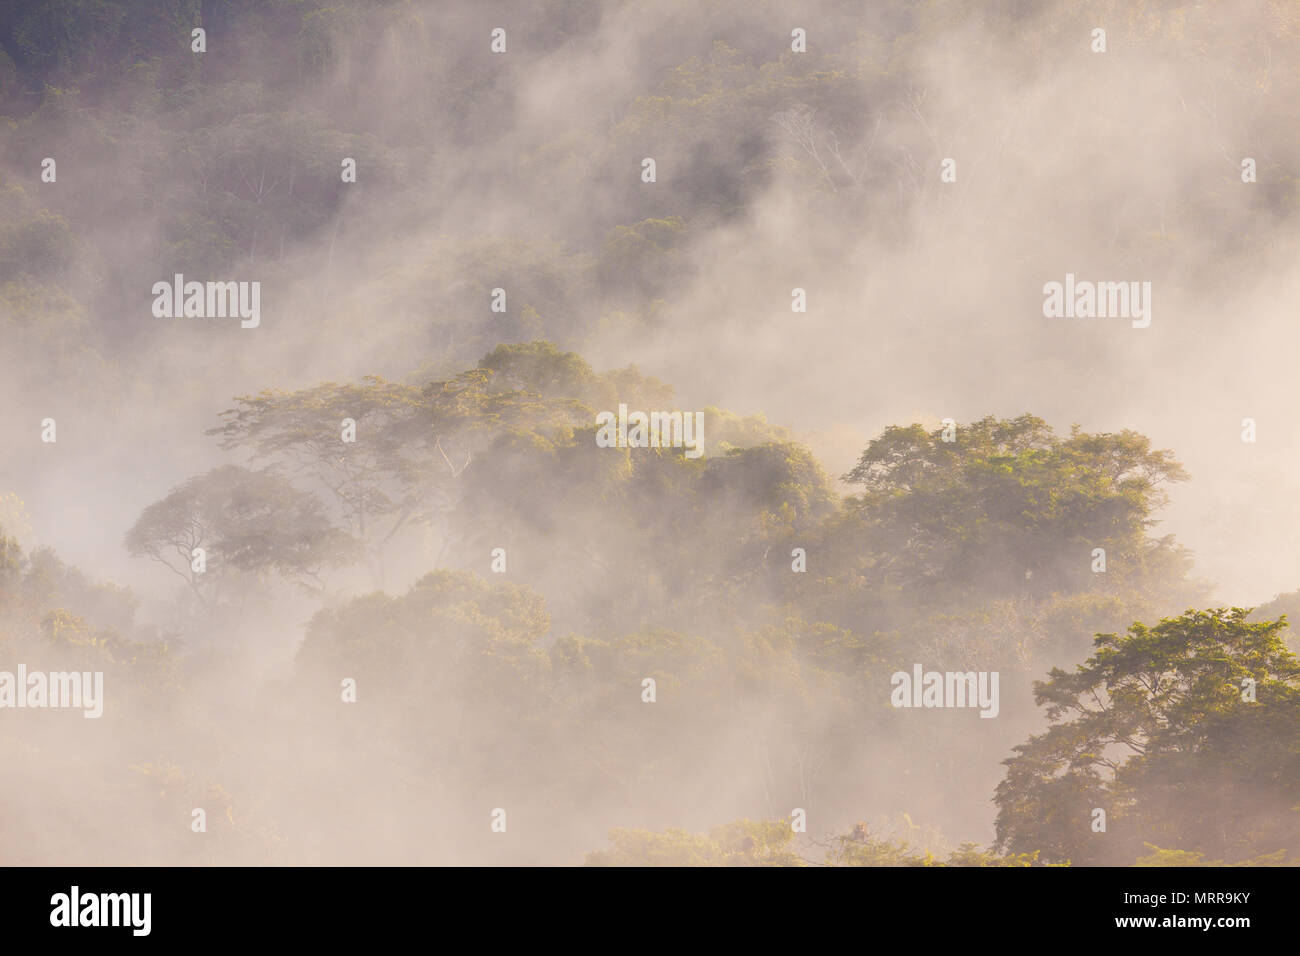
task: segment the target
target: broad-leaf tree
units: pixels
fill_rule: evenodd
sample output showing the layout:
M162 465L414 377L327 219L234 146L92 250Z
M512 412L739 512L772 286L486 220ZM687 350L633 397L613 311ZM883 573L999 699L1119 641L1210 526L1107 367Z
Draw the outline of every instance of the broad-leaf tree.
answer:
M1036 701L1045 707L1052 726L1017 747L996 793L998 845L1016 852L1040 848L1048 859L1132 864L1146 842L1232 860L1300 848L1300 662L1283 643L1284 620L1251 623L1244 608L1188 611L1152 626L1134 623L1126 635L1098 634L1095 654L1071 674L1054 667L1046 681L1035 684ZM1098 810L1105 811L1105 831L1100 831Z

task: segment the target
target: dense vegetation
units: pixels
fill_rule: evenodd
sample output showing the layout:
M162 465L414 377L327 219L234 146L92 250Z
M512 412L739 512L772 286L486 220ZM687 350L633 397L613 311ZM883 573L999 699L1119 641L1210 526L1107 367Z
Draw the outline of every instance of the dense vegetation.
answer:
M870 444L848 479L865 490L840 499L811 454L767 425L710 410L714 452L693 462L678 449L597 449L589 403L663 387L627 370L605 376L545 343L500 348L457 378L408 389L380 380L242 397L213 432L250 460L196 476L144 511L126 539L131 550L169 564L190 584L189 635L226 635L295 583L326 602L307 627L291 685L263 688L243 703L265 720L280 780L247 779L224 799L248 801L255 824L234 817L222 852L312 854L309 835L330 833L331 853L376 854L372 801L401 826L412 859L485 851L462 822L506 806L517 826L555 833L582 807L596 820L658 824L758 807L777 820L800 807L816 820L839 820L870 807L933 814L972 785L993 788L990 760L1038 724L1022 689L1052 664L1085 658L1093 631L1123 626L1188 593L1183 556L1172 541L1148 535L1163 478L1183 478L1176 460L1135 434L1057 436L1034 417L960 425L956 443L918 426L890 429ZM1034 691L1052 725L1018 746L997 789L999 857L967 846L941 853L860 827L828 844L792 847L789 824L734 824L703 836L615 831L613 849L592 854L592 863L643 862L1027 865L1031 862L1136 862L1148 845L1229 860L1294 853L1300 730L1300 664L1282 640L1284 621L1249 622L1242 610L1197 611L1097 637L1095 653L1073 674L1057 668ZM107 671L142 707L111 718L117 745L133 753L161 732L143 715L173 714L165 734L178 765L134 767L186 792L230 783L189 777L192 754L224 755L206 769L248 761L185 704L212 672L136 626L130 593L91 584L47 551L27 553L5 542L5 649L33 660ZM1001 670L1005 692L997 730L963 712L893 710L888 675L917 659L938 670ZM346 597L328 587L330 568L355 568L377 583L388 560L422 561L421 537L432 529L441 567L403 592ZM292 815L288 802L299 789L334 794L327 806ZM358 442L341 444L335 426L345 406L358 420ZM1095 806L1111 816L1105 841L1088 828ZM340 679L356 680L358 704L340 705ZM100 772L119 779L121 753L106 751ZM1110 555L1105 574L1089 571L1095 546ZM194 575L187 554L204 547L207 570ZM493 573L492 548L505 548L504 573ZM1243 677L1257 681L1255 703L1241 696ZM655 680L655 703L642 701L643 679Z
M0 668L103 671L112 698L104 717L0 712L0 760L17 786L0 787L0 860L9 863L475 862L700 865L962 866L1275 864L1300 862L1300 664L1285 620L1300 611L1300 591L1259 609L1209 607L1189 552L1157 526L1171 486L1193 480L1175 455L1134 430L1056 426L1029 412L944 425L903 421L879 431L844 475L832 475L808 441L760 415L704 404L704 457L675 448L598 448L596 414L613 408L678 409L674 386L651 375L636 346L664 334L663 313L701 269L691 243L738 220L777 183L831 233L850 228L905 247L952 233L956 206L913 175L936 126L961 139L962 115L928 112L920 38L960 42L974 26L1018 39L1011 75L1038 78L1031 52L1091 23L1089 11L1025 21L1017 3L887 3L835 47L792 56L782 17L719 38L708 11L666 17L638 70L655 80L607 111L569 116L526 149L501 130L529 114L528 71L627 13L629 4L563 0L517 6L508 58L440 39L459 30L485 39L496 15L473 4L326 3L321 0L14 0L0 14L0 328L5 350L0 398L24 409L93 408L100 424L177 406L166 435L204 440L206 457L165 454L168 489L128 518L122 556L165 567L176 589L153 603L26 540L22 501L0 497ZM173 274L258 277L285 302L279 326L200 338L151 319L144 289ZM1244 258L1252 241L1210 186L1118 241L1109 254L1194 271L1225 237L1179 245L1168 237L1216 215ZM917 664L936 671L1001 673L1001 714L892 708L890 677ZM1152 4L1114 32L1186 58L1221 24L1212 6ZM425 230L434 206L490 187L503 206L528 207L528 219ZM1297 77L1291 63L1269 77L1274 139L1258 149L1281 167L1294 150ZM1258 93L1246 68L1224 76L1212 124L1232 124ZM648 142L674 171L673 189L646 194L634 174ZM1252 199L1280 219L1296 213L1295 183L1278 175ZM278 672L259 655L266 630L293 630L296 655ZM862 12L846 0L816 14L824 37ZM329 380L302 371L331 349L354 374ZM507 312L483 317L500 276L510 276ZM44 156L59 158L59 189L42 189L38 171ZM219 409L184 397L195 381L222 395ZM854 119L882 101L880 140ZM189 29L202 24L212 53L192 54ZM339 181L342 156L358 157L358 182ZM190 832L193 807L207 810L207 835ZM994 164L1024 146L1009 129ZM13 454L0 479L37 467ZM505 835L488 829L495 807L509 813ZM1144 225L1157 214L1137 200L1130 213ZM386 235L416 236L393 256ZM972 202L998 204L1002 182Z

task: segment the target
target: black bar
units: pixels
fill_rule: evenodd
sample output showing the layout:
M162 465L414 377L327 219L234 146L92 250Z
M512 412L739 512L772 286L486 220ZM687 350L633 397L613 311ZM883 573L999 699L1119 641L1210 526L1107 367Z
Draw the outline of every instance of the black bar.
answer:
M774 933L835 934L837 924L878 941L878 932L910 926L929 942L992 942L1043 933L1084 941L1130 935L1137 944L1185 943L1195 937L1228 947L1256 934L1286 932L1296 871L1286 868L909 868L807 872L785 875L773 871L536 869L440 868L12 868L0 871L4 902L0 907L6 939L58 944L74 933L78 942L151 940L164 943L317 942L321 943L401 941L427 925L450 944L457 925L482 938L590 936L598 924L609 945L640 938L683 939L670 934L703 924L710 934L761 940ZM52 926L57 894L68 896L75 885L84 910L86 895L150 893L148 934L135 935L143 912L123 910L120 926ZM1148 925L1119 925L1133 919L1155 921ZM1223 925L1218 921L1243 919L1249 925ZM1211 926L1188 925L1193 920L1210 919Z

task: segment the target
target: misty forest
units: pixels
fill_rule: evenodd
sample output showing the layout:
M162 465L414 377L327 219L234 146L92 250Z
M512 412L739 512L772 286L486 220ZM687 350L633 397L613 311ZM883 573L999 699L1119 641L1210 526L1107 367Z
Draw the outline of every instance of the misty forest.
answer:
M259 864L1002 866L1294 865L1300 862L1300 649L1288 622L1300 612L1300 425L1293 385L1300 281L1300 9L1290 2L601 0L6 0L0 7L0 863L11 865Z

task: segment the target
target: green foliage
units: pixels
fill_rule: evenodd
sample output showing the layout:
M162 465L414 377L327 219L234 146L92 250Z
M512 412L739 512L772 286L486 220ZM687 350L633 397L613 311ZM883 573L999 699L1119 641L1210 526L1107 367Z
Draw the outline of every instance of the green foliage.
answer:
M1133 865L1139 867L1218 867L1229 866L1240 867L1288 865L1300 867L1300 858L1293 858L1288 864L1285 850L1234 863L1226 863L1222 860L1204 860L1204 854L1200 852L1159 848L1151 843L1144 843L1145 847L1151 852L1139 858Z
M831 3L811 12L812 52L789 55L787 25L755 21L721 42L715 6L680 3L636 51L648 82L615 85L615 107L533 113L536 58L563 58L633 11L624 1L547 0L514 12L510 58L443 42L477 17L475 6L321 0L10 0L0 21L0 138L22 184L0 183L0 334L8 357L2 397L95 408L127 395L165 401L198 365L173 370L175 326L152 323L138 299L157 277L247 269L289 289L321 343L362 342L379 376L239 395L214 434L242 462L190 479L139 515L127 548L165 562L211 605L234 593L288 601L277 578L310 585L313 617L291 681L243 701L291 705L272 719L292 788L340 796L312 818L287 798L276 822L299 829L297 851L328 831L365 852L455 853L469 837L425 822L435 804L452 820L504 801L588 846L615 821L658 824L663 806L691 805L703 822L819 799L833 820L890 797L875 768L902 769L912 798L931 805L981 792L981 769L1030 727L971 749L941 716L922 729L888 709L883 688L900 658L942 667L1002 666L1008 704L1030 674L1069 659L1098 631L1107 637L1077 675L1055 670L1038 691L1053 726L1019 747L998 794L1003 855L966 844L949 854L855 833L832 845L836 865L1035 866L1041 859L1179 865L1232 859L1265 866L1295 855L1296 677L1278 615L1300 613L1293 593L1254 612L1201 611L1108 635L1193 601L1182 547L1153 531L1168 485L1187 478L1175 458L1134 432L1059 435L1033 415L961 425L956 443L919 424L885 428L844 478L856 493L843 500L811 451L765 417L706 407L704 459L672 449L596 449L591 418L600 409L675 407L673 388L633 367L598 373L580 353L612 355L695 317L700 269L780 207L754 200L780 194L826 237L850 234L894 248L949 225L947 192L917 172L936 147L976 156L965 98L936 103L935 51L959 41L969 66L1004 56L1009 80L1032 78L1082 14L1025 22L1017 7L884 2L864 26L859 5ZM26 658L106 667L125 697L175 701L189 658L140 623L133 592L95 581L38 546L8 513L0 530L0 642ZM1209 91L1185 88L1182 116L1294 116L1295 71L1281 55L1264 68L1214 4L1145 7L1111 29L1156 57L1195 58L1206 44L1231 52ZM1216 166L1181 205L1160 206L1155 252L1198 269L1223 241L1236 261L1272 239L1269 229L1198 229L1207 216L1251 223L1293 214L1300 193L1284 167L1293 122L1248 138L1278 166L1242 199ZM799 865L786 824L741 821L701 834L623 830L591 862ZM126 738L143 783L172 800L210 800L235 832L246 818L212 773L163 761L143 721ZM348 819L347 792L369 817L389 817L349 776L392 786L391 834ZM1000 170L1034 123L1008 123L979 162ZM278 853L277 829L256 823L232 844L240 854ZM511 586L483 582L489 549L508 544ZM494 190L484 232L460 221L483 183ZM99 777L125 818L139 802L122 774ZM356 597L350 565L365 560L376 584L416 583ZM665 188L645 189L633 171L652 142ZM1115 255L1151 263L1151 239L1115 236ZM340 676L359 677L363 705L340 717ZM1014 50L967 42L976 24L1017 39ZM9 735L3 761L15 780L33 773L8 759L37 745ZM30 182L47 153L60 157L58 188ZM507 313L482 314L503 275L510 283ZM997 204L1022 177L982 177ZM1094 806L1110 812L1105 843L1086 826ZM189 30L202 24L215 56L190 52ZM1021 247L1033 248L1038 226L1010 218ZM205 721L193 700L177 725L188 735ZM207 578L189 570L194 546L209 549ZM358 159L360 181L341 183L340 157ZM647 676L659 686L653 710L636 696ZM1128 211L1156 233L1154 203ZM1256 679L1258 703L1241 702L1239 681ZM1094 547L1108 552L1105 576L1088 567ZM340 442L342 419L356 421L358 442ZM1284 15L1264 39L1290 42ZM793 549L806 552L807 573L792 573ZM497 216L525 198L527 219ZM506 138L498 117L528 118ZM590 808L582 825L560 808ZM189 639L203 628L182 612Z
M860 822L849 834L837 836L825 850L824 859L807 859L796 851L793 831L788 821L763 821L737 820L699 835L671 827L663 832L615 828L608 833L612 849L586 853L585 866L804 866L817 864L841 867L1027 867L1040 865L1037 852L1002 856L967 842L944 858L911 847L905 842L870 838L866 826Z
M615 828L609 836L613 849L586 854L586 866L798 866L807 865L788 846L793 835L789 824L778 821L759 821L741 820L712 828L706 836L671 828L663 833Z
M1178 573L1181 554L1169 540L1151 543L1145 536L1165 498L1163 484L1187 479L1170 452L1151 450L1149 439L1128 430L1115 434L1087 434L1075 426L1067 439L1055 436L1043 420L1027 415L1011 420L986 419L958 428L960 440L944 442L942 428L927 432L922 426L890 427L864 451L857 465L843 479L864 489L849 503L858 530L885 552L878 571L908 587L974 587L986 593L1046 595L1061 590L1078 591L1102 581L1137 586ZM1106 550L1107 575L1093 575L1089 556L1097 546Z
M574 352L562 352L551 342L539 341L523 344L498 346L478 363L478 367L493 372L492 385L494 389L530 393L534 393L544 398L574 399L595 405L604 396L599 393L597 376L588 364Z
M1048 680L1035 684L1036 700L1045 707L1053 726L1018 746L996 794L998 845L1014 850L1040 848L1048 858L1087 862L1132 860L1144 837L1180 843L1186 850L1241 858L1282 849L1295 854L1300 788L1300 663L1282 642L1283 621L1249 622L1246 609L1188 610L1151 627L1135 622L1125 636L1098 634L1095 654L1072 674L1053 667ZM1107 810L1108 828L1104 842L1090 831L1093 807ZM1252 681L1255 700L1246 699Z
M594 269L595 283L616 302L641 302L657 298L665 292L669 282L686 268L684 242L688 231L682 218L676 216L665 219L647 219L635 224L616 226L604 243Z
M963 843L944 859L929 852L912 848L907 843L873 839L861 823L850 834L836 837L827 854L827 862L833 866L868 867L1022 867L1041 866L1038 851L1001 855L991 850L985 850L972 843Z
M323 567L341 565L355 559L355 541L331 525L318 499L269 470L257 472L229 464L187 481L162 500L146 508L126 536L125 545L133 556L147 555L181 576L204 604L213 604L226 597L242 576L274 572L294 581L319 584L319 572ZM193 566L195 548L206 551L207 569L198 572Z

